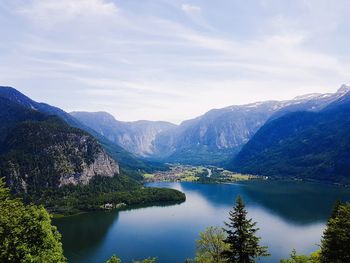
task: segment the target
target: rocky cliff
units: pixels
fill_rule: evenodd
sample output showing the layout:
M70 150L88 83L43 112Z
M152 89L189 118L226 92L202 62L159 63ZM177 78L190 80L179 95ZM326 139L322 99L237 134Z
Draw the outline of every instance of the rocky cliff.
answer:
M3 153L0 157L1 168L0 175L6 178L7 182L15 192L37 192L44 189L55 188L70 184L75 185L81 184L86 185L94 176L103 176L112 177L119 174L119 166L105 151L93 137L86 133L78 129L70 127L56 117L51 117L44 121L31 121L18 124L8 135L3 145Z
M156 151L154 143L158 135L177 126L169 122L157 121L149 121L143 120L131 122L125 122L116 120L113 116L105 112L72 112L71 115L87 126L129 151L139 156L145 157L154 155Z

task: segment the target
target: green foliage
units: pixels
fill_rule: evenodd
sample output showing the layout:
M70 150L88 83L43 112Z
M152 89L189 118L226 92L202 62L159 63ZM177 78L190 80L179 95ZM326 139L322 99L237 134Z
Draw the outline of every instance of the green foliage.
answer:
M205 231L200 233L200 239L196 241L196 257L193 262L202 263L221 263L226 261L223 255L223 252L229 249L230 246L223 241L227 238L226 237L225 233L222 228L216 227L208 227Z
M133 261L133 263L154 263L158 260L156 258L152 258L150 257L148 258L143 260L137 261Z
M231 262L248 263L255 262L254 259L260 256L268 256L267 247L259 245L260 237L256 237L256 233L259 229L256 226L256 222L253 222L252 219L247 219L247 212L242 198L238 196L235 207L229 213L229 223L225 222L226 227L225 231L227 236L224 242L229 245L229 249L223 252L223 254L228 261Z
M11 199L9 189L5 187L4 181L0 180L0 241L0 262L6 262L15 263L19 262L30 263L44 263L48 262L52 263L67 262L63 254L62 245L60 241L61 237L56 228L51 225L51 220L50 216L43 207L39 207L32 205L25 205L18 199Z
M46 118L46 116L30 108L26 108L22 105L16 104L5 98L0 97L0 124L1 122L0 131L0 151L1 153L2 143L8 133L17 123L22 122L28 120L42 120Z
M321 243L321 249L308 255L298 255L294 249L289 257L291 258L281 260L280 263L339 263L350 262L350 203L343 204L337 201L335 205L332 213L329 219L325 230L323 236Z
M290 258L281 260L280 263L320 263L320 250L317 251L310 254L310 256L306 255L298 255L295 250L294 249L290 255Z
M149 257L149 258L142 260L137 261L133 261L133 263L156 263L156 258L153 258ZM106 263L122 263L121 259L114 255L111 258L106 261Z
M323 235L323 238L321 244L321 262L326 263L330 262L335 263L350 262L350 203L343 204L337 203L331 216L327 223L327 225Z
M160 188L155 188L141 187L143 186L125 175L111 177L105 177L95 176L88 185L76 185L78 186L69 185L56 189L49 189L46 191L34 193L31 195L22 195L26 202L33 202L44 205L50 211L54 213L67 215L77 213L81 211L89 211L102 209L101 206L106 203L118 204L123 203L129 206L141 206L172 203L182 203L186 198L182 192L172 189Z
M60 188L60 178L66 174L78 174L82 172L83 168L92 163L98 154L104 152L96 140L86 133L76 128L71 128L62 121L55 117L51 117L44 121L30 121L19 124L6 139L5 148L7 152L0 156L0 178L5 177L8 184L13 192L22 197L25 202L33 202L37 204L43 204L49 211L60 214L73 214L81 211L96 210L106 203L133 205L146 205L167 202L183 202L186 196L178 191L169 189L156 189L144 188L132 178L138 179L139 173L129 170L121 170L123 175L111 177L101 177L95 176L88 185L67 185Z
M4 144L5 152L0 158L0 177L5 177L12 190L16 192L25 192L29 193L41 191L46 188L58 188L62 175L69 174L77 174L83 172L83 164L89 165L93 162L96 154L102 151L101 147L93 137L78 129L70 127L55 117L51 117L44 121L30 121L22 123L16 126L8 136Z
M119 258L115 255L114 254L111 258L106 261L106 263L121 263L123 262L119 259L121 258Z

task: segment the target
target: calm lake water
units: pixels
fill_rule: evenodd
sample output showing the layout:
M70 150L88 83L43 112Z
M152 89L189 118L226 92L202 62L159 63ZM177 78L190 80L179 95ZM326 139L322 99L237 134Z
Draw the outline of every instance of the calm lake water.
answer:
M278 262L280 258L286 257L294 247L299 253L308 253L317 249L326 221L332 209L332 206L336 199L350 201L350 189L328 185L298 182L255 181L235 184L207 184L185 183L152 183L147 186L175 188L184 192L187 197L187 201L179 205L143 208L125 211L95 212L54 220L63 237L64 251L70 263L104 263L111 255L116 254L125 262L145 258L149 256L158 258L158 262L164 263L183 262L186 258L194 257L195 249L195 242L199 233L209 226L222 226L227 217L237 195L241 195L246 203L249 216L258 222L259 234L262 238L262 244L269 246L270 257L262 259L258 262Z

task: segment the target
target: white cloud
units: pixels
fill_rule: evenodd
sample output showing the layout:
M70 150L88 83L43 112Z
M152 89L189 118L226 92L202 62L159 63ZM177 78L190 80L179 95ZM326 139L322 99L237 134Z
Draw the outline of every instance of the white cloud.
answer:
M181 7L183 11L189 14L200 13L201 11L201 7L199 6L188 4L182 4Z
M18 13L23 15L34 21L41 23L45 23L52 24L59 22L67 22L75 18L81 18L95 16L109 16L114 14L119 10L114 3L103 0L38 0L34 0L18 10Z
M213 31L214 29L209 25L207 21L204 17L202 13L202 8L199 6L191 4L181 4L181 9L190 19L195 24L206 30Z
M253 33L249 31L249 25L235 19L248 14L243 13L239 16L234 16L236 9L211 1L203 1L200 6L167 0L140 1L136 6L128 1L117 1L118 6L110 0L45 0L22 1L22 5L14 7L12 0L4 0L4 6L11 11L0 17L5 26L0 28L3 40L0 46L0 80L5 84L11 84L19 88L24 86L40 95L46 93L37 91L46 89L48 82L51 89L70 88L82 97L65 100L53 99L52 103L67 109L99 110L98 106L114 113L124 120L142 118L178 121L201 114L209 109L267 99L287 99L304 93L331 91L350 78L350 65L344 51L332 47L325 51L318 47L325 42L317 42L319 34L326 27L319 18L316 30L308 21L312 19L304 15L290 15L272 9L268 0L263 14L269 13L265 19L255 9L250 22L259 28ZM345 16L335 22L340 29ZM210 17L211 12L220 11L220 16ZM48 97L40 97L41 101L51 102ZM125 110L126 105L132 105L133 110ZM34 23L23 22L23 16ZM243 27L243 34L236 33ZM332 28L327 28L327 33L331 32ZM345 41L348 35L342 34ZM51 30L42 30L46 26ZM237 2L227 0L226 3Z

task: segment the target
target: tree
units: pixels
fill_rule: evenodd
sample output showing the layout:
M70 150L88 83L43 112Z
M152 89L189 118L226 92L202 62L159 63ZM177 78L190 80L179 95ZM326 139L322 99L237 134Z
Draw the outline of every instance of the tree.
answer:
M208 227L205 231L200 233L200 239L196 241L196 255L195 262L202 263L219 263L226 262L222 254L225 250L229 249L229 245L224 242L224 240L226 237L225 233L222 228L216 227Z
M253 222L252 219L247 219L247 212L242 198L239 195L236 200L235 206L232 211L229 212L229 223L225 222L226 228L223 230L226 232L227 236L224 242L229 245L229 249L224 251L223 255L227 260L229 262L236 263L248 263L255 262L254 259L260 256L268 256L267 250L267 246L260 246L259 242L261 238L256 236L256 232L260 229L256 227L256 222Z
M330 262L335 263L350 262L350 203L345 204L341 204L337 203L330 218L327 223L326 229L325 229L321 243L321 262L323 263Z
M20 199L11 199L9 190L3 181L0 177L0 262L4 262L15 263L19 262L26 263L32 262L45 263L43 262L57 263L66 262L63 252L62 245L60 241L61 237L56 228L51 225L51 217L44 208L33 205L24 205Z
M121 259L119 258L115 255L114 254L111 258L106 261L106 263L122 263ZM150 258L149 256L149 258L139 261L133 261L133 263L156 263L156 258Z
M155 258L150 258L149 256L149 258L139 261L133 261L133 263L154 263L158 260Z
M114 254L111 258L106 261L106 263L121 263L123 262L119 259L121 258L119 258L115 255Z
M299 255L297 254L295 249L294 248L291 254L290 253L290 258L281 260L280 263L320 263L320 250L311 253L310 256L306 255Z

